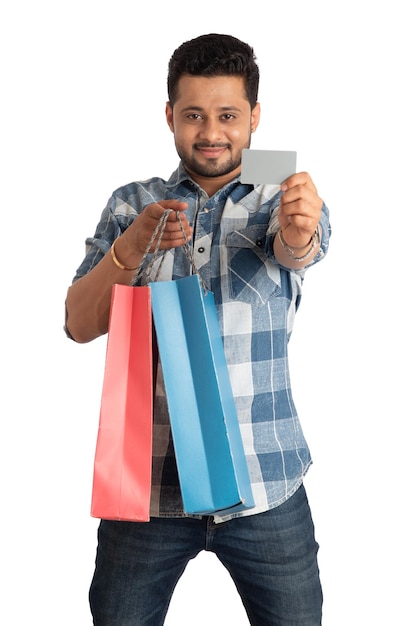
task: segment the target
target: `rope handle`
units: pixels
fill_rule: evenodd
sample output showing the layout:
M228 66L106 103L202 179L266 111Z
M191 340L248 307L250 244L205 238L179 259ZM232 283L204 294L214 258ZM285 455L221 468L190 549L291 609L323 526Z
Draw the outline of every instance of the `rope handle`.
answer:
M136 272L131 281L131 285L136 285L139 278L142 272L142 269L146 258L149 253L152 246L158 235L158 237L154 252L154 258L152 262L144 275L146 280L145 284L148 284L150 280L150 275L152 267L155 261L155 257L158 253L162 237L168 217L170 211L168 208L161 216L156 226L148 244L140 262ZM164 251L160 266L164 259L165 252Z
M187 242L187 237L185 233L183 225L178 211L177 214L177 219L179 223L185 242L182 247L190 263L192 270L192 274L196 274L198 276L199 282L205 294L206 294L208 290L205 284L198 271L191 248Z
M153 258L143 274L145 281L145 285L149 284L151 272L155 262L157 261L157 257L160 247L162 238L169 215L173 209L166 209L160 218L148 244L137 270L130 284L135 285L141 274L145 260L155 240L157 239L153 254ZM178 222L184 238L184 243L182 247L190 264L192 270L192 274L197 274L201 286L205 293L208 291L199 273L195 263L192 251L187 241L187 237L182 223L179 211L176 211ZM165 249L160 257L160 263L154 280L157 281L167 252Z

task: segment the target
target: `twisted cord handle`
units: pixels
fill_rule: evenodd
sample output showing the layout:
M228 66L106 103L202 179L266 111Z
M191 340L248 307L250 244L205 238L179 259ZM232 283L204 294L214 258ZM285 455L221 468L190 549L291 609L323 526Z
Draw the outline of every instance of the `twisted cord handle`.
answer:
M171 213L172 209L166 209L160 218L148 244L131 284L135 285L138 279L141 274L143 265L146 257L149 253L154 241L157 240L153 254L155 255L153 259L144 273L145 280L145 284L150 283L150 276L152 268L157 259L156 256L158 254L163 234L165 229L169 214ZM177 219L184 238L184 243L182 247L191 265L192 273L197 275L202 288L206 294L208 290L198 271L197 267L195 263L192 251L187 241L187 237L183 226L179 212L177 210ZM160 258L160 263L154 280L158 280L158 279L167 250L165 250Z
M185 233L184 229L179 213L177 213L177 218L183 235L185 240L185 242L182 247L190 263L192 269L192 273L197 275L201 286L205 294L206 294L208 290L203 280L200 275L194 260L194 257L191 249L187 241L187 237Z
M131 282L132 285L135 285L141 274L145 260L155 240L157 239L156 245L154 251L154 257L144 274L146 284L148 284L150 280L150 276L152 268L156 260L156 255L158 254L162 238L171 209L166 209L160 218L156 226L144 253L137 270ZM161 268L166 252L165 250L162 255L156 278L157 279L160 272Z

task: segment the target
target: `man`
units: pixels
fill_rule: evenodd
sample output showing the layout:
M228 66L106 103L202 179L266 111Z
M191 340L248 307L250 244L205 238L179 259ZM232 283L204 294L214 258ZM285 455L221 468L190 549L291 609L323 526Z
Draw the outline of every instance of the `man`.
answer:
M67 333L77 342L87 342L107 332L112 284L131 284L158 220L168 207L172 210L159 248L168 251L159 280L177 279L191 272L182 248L185 230L200 276L214 294L251 480L256 507L234 515L193 517L183 513L167 410L161 380L157 385L153 437L154 445L151 519L148 523L100 521L96 567L90 591L91 608L95 626L163 625L173 591L189 560L205 549L214 552L232 575L251 624L261 626L317 626L321 624L322 594L317 562L317 546L303 479L311 461L292 398L288 371L287 344L300 298L303 277L307 267L320 261L327 251L330 232L327 209L307 173L296 173L278 187L245 185L240 182L241 150L248 147L259 122L260 108L257 101L259 74L253 51L248 45L231 36L211 34L186 42L175 51L169 63L166 116L181 162L168 181L157 178L125 186L114 192L104 211L94 237L87 240L88 250L67 295Z

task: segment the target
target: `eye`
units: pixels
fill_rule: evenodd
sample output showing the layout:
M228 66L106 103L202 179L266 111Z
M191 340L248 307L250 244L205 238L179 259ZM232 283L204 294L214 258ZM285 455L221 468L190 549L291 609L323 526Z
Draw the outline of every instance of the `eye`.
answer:
M222 119L227 121L235 119L235 115L234 115L230 113L226 113L221 116Z
M190 113L186 115L186 118L192 121L198 121L202 119L202 115L198 113Z

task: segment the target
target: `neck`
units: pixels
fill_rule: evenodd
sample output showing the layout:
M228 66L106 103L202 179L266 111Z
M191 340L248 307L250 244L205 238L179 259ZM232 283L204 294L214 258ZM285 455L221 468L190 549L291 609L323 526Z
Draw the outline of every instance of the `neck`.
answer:
M231 181L240 173L240 167L233 171L220 177L207 177L201 176L193 172L187 170L192 179L207 193L209 197L213 196L214 194Z

